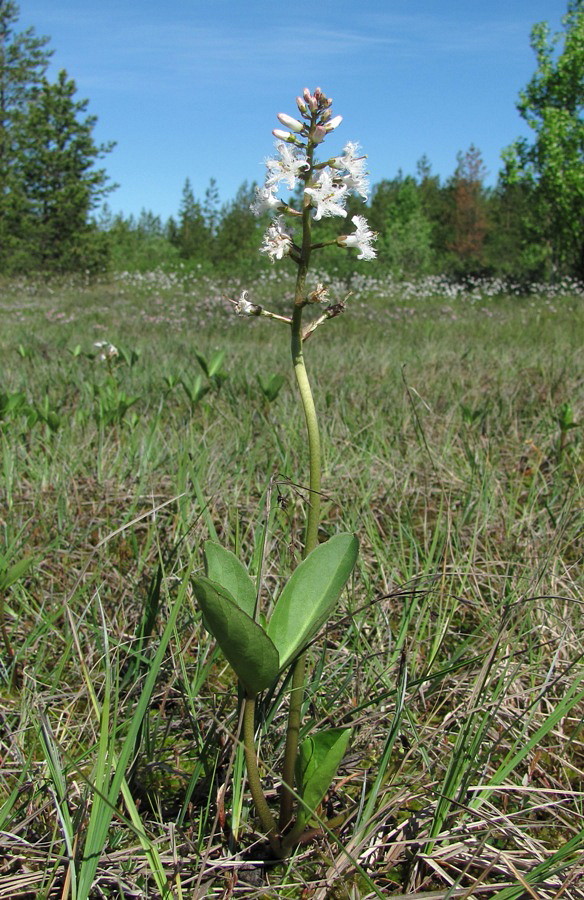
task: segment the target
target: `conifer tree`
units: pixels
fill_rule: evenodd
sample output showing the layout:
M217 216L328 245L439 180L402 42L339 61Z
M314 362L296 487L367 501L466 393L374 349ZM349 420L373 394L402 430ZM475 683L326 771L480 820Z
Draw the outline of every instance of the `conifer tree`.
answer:
M0 0L0 269L14 250L13 234L22 210L22 199L15 176L15 163L18 152L18 145L14 133L16 123L25 110L33 90L42 82L52 51L47 49L49 38L36 36L33 27L21 32L15 30L19 16L19 8L13 0Z
M208 248L210 234L206 225L203 211L199 202L195 199L190 180L187 178L184 185L179 210L179 218L176 241L181 257L187 259L204 258Z
M483 260L483 247L487 231L486 202L483 184L486 174L480 150L472 144L465 153L459 152L457 156L457 165L451 184L453 205L451 250L455 253L464 272L480 268Z
M26 109L17 118L14 127L18 149L14 172L20 195L21 213L19 232L20 241L33 265L55 269L93 268L98 264L105 247L96 228L89 224L89 214L110 190L105 169L95 168L95 162L112 148L112 144L97 145L92 137L96 118L86 115L88 101L75 99L76 83L62 70L54 84L43 78L41 85L33 89Z

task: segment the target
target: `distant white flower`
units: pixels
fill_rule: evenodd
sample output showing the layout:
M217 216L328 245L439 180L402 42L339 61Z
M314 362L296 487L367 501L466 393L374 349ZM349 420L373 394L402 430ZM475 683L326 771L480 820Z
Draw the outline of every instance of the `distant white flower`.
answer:
M280 142L275 145L281 158L270 158L266 160L266 165L268 172L266 180L266 184L275 186L283 181L291 191L294 188L301 172L307 169L308 165L305 159L285 143Z
M327 217L336 215L346 217L347 213L344 208L345 196L347 192L347 186L344 184L338 184L333 180L333 176L330 171L325 169L321 173L318 180L314 186L305 189L305 193L311 197L312 203L316 208L315 220L320 220L323 216Z
M276 193L277 184L266 183L263 187L256 187L256 192L254 201L250 206L251 211L258 217L265 212L272 211L280 207L281 202Z
M235 303L235 311L237 315L244 316L250 316L256 314L257 306L248 301L249 291L243 290L239 298Z
M356 215L351 219L356 229L354 233L350 235L344 235L337 238L337 242L341 247L356 248L360 251L357 258L367 260L375 258L376 252L371 245L373 241L377 240L377 234L370 229L366 219L362 216Z
M359 156L360 146L357 142L348 142L343 150L343 155L337 158L334 165L335 168L346 170L347 174L342 177L349 190L357 192L366 200L369 193L369 183L367 178L365 169L367 157L363 155Z
M107 341L98 341L94 343L94 347L99 350L98 359L102 362L110 361L119 356L119 351L114 345Z
M261 251L268 254L273 262L276 259L280 259L289 254L292 244L292 238L284 231L284 221L281 215L271 222L265 234Z

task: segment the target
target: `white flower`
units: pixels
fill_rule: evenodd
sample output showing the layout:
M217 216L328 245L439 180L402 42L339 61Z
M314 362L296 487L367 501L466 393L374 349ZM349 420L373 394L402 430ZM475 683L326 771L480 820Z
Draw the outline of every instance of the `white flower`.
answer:
M280 142L275 145L281 158L270 158L266 160L266 166L268 170L268 174L266 180L266 184L275 186L283 181L291 191L294 188L300 173L308 167L306 160L285 143Z
M119 353L118 349L114 345L107 341L98 341L93 344L95 348L101 351L98 355L99 360L102 362L108 361L118 357Z
M281 206L281 202L275 192L276 185L268 182L262 187L256 187L256 193L254 202L250 206L251 211L258 217L267 211L273 211Z
M255 314L256 306L248 301L249 291L243 290L239 298L235 303L235 311L237 315L244 316L250 316Z
M346 217L347 213L343 207L347 190L346 184L338 184L333 180L333 176L329 170L323 170L314 186L305 189L305 193L311 197L313 206L316 206L315 220L319 220L324 216L332 216L337 215Z
M271 222L264 236L263 246L259 249L270 256L272 262L276 259L280 259L289 254L292 244L292 239L284 230L284 221L282 216L279 216Z
M375 258L376 252L371 245L373 241L377 240L377 234L370 229L366 219L362 216L356 215L351 219L356 229L354 233L350 235L343 235L337 238L337 243L343 247L352 247L356 248L360 251L357 258L367 260Z
M366 200L369 194L369 185L365 170L366 160L366 155L358 156L360 149L360 144L353 142L348 142L343 150L343 155L337 158L334 165L335 168L346 170L348 174L342 176L343 182L347 185L348 189L357 192Z

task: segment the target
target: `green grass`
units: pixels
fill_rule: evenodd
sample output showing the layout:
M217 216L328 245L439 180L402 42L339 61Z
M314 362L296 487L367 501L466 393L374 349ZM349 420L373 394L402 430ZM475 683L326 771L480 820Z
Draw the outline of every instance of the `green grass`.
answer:
M352 529L361 542L360 560L337 621L312 649L304 725L352 725L354 738L322 813L322 835L278 868L260 866L265 850L242 780L233 676L201 624L188 577L202 568L202 541L215 536L258 572L268 519L262 594L267 605L300 557L308 478L306 440L290 367L287 329L279 324L231 316L225 294L235 297L243 286L157 274L98 284L11 282L2 285L0 348L1 537L0 580L22 559L34 560L4 591L4 628L0 675L0 898L99 897L374 897L578 897L584 839L583 442L579 426L561 438L560 407L570 403L576 424L583 421L584 295L573 288L514 296L486 284L455 292L439 281L422 288L367 279L354 283L346 314L322 326L304 348L321 419L324 449L322 537ZM283 751L287 689L280 686L261 703L261 761L267 795ZM284 312L292 282L264 276L250 298ZM93 355L96 340L107 340L127 351L110 370ZM195 356L224 349L223 378L208 379ZM286 382L272 403L258 384L281 374ZM200 397L184 389L200 375L207 392ZM346 814L342 827L328 830L327 817ZM335 301L348 292L341 284L332 286Z

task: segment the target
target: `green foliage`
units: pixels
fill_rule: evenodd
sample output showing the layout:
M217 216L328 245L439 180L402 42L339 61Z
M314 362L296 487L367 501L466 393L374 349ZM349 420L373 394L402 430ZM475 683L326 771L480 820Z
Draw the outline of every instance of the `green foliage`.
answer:
M326 410L327 454L323 527L360 531L359 575L325 644L311 651L301 740L342 721L354 731L332 799L336 824L318 810L319 823L335 831L325 854L308 844L284 866L269 868L269 883L253 889L295 896L318 879L332 895L372 893L353 873L360 859L380 893L452 892L452 875L467 892L487 887L517 898L527 890L506 863L508 858L534 892L570 895L584 837L570 816L578 812L582 670L582 428L570 428L562 463L556 462L561 423L582 422L581 357L584 323L581 294L533 290L529 297L482 294L426 292L404 302L402 288L381 277L371 280L313 357L315 377L332 398ZM4 855L12 861L1 882L6 895L45 895L51 882L60 894L72 860L89 893L163 894L142 840L158 851L176 896L192 894L197 877L218 896L225 890L225 870L204 852L219 845L214 816L225 815L225 854L257 843L259 826L252 807L240 801L245 777L237 756L228 782L228 761L236 751L237 704L226 688L225 660L195 610L189 579L213 525L239 558L259 560L258 500L274 470L288 472L307 447L289 392L282 390L279 428L259 431L257 373L278 372L287 348L286 328L266 341L262 323L236 327L209 298L209 281L175 283L159 277L140 279L79 285L4 281L0 357L2 392L35 406L48 394L64 419L49 450L41 421L23 435L24 409L9 411L0 438L2 541L14 551L7 568L28 556L40 560L7 590L4 617L16 664L2 647L4 666L26 672L21 693L1 685L2 737L9 760L0 787L0 817ZM127 394L140 395L138 425L99 432L85 383L106 373L85 355L65 352L103 335L103 309L108 309L109 338L143 350L138 364L114 369ZM205 427L191 415L182 388L169 395L165 376L193 358L189 334L203 321L195 343L208 360L217 346L226 349L234 386L216 396ZM255 727L270 806L281 760L290 684L283 682L257 702ZM298 524L300 502L292 492L287 510L274 507L261 590L270 597L277 575L291 570L290 519ZM537 444L546 465L529 475L520 463L527 438ZM145 323L139 314L159 297L168 318ZM487 713L486 727L472 733L473 744L456 739L471 715L478 728ZM479 671L501 629L498 648L487 684ZM428 829L437 811L448 816L429 851ZM286 283L266 286L261 302L277 302ZM420 396L405 397L400 371L403 365ZM460 763L478 748L465 769L449 765L455 743ZM478 825L483 836L476 844L459 838ZM43 714L51 727L40 742L37 727ZM136 762L152 781L130 777ZM143 614L154 623L139 642ZM148 612L153 581L161 595ZM101 713L110 681L110 716ZM217 282L212 296L224 295L230 288ZM191 291L186 329L183 294ZM195 461L201 497L193 496ZM475 458L471 471L463 439ZM45 316L57 307L63 319Z
M15 32L19 14L18 6L11 0L4 0L0 5L0 270L18 253L13 236L22 212L22 201L15 169L19 151L18 143L14 139L17 123L25 113L33 92L41 82L47 67L51 54L47 49L48 38L36 36L32 27L23 32Z
M92 134L97 119L85 115L88 102L75 99L76 85L64 71L60 72L55 83L50 83L44 75L49 55L45 48L48 39L35 37L33 29L14 35L12 27L17 20L18 9L13 2L5 2L0 5L0 270L12 272L39 269L46 271L99 271L107 266L108 243L89 220L90 213L109 191L105 170L94 167L95 161L105 155L114 145L95 145Z
M252 696L272 685L278 673L288 667L319 630L329 616L349 578L357 559L358 542L353 534L339 534L319 546L295 569L276 602L265 631L254 622L255 590L244 566L230 552L211 542L205 544L206 571L213 576L193 580L193 587L205 618L205 625L212 632L232 666ZM267 637L267 641L258 636L258 628ZM265 667L262 662L263 654L267 654ZM273 667L274 658L271 647L275 650L275 671ZM259 678L263 686L257 688Z
M256 602L256 589L245 567L235 554L214 541L206 541L204 547L205 569L207 577L211 580L218 583L229 592L243 611L250 617L254 618Z
M194 197L190 180L187 177L183 190L179 211L178 226L175 232L171 234L171 241L178 247L180 255L183 259L205 259L208 255L211 234L207 227L201 205Z
M250 208L255 196L256 184L245 181L238 190L234 199L222 208L211 250L211 257L216 266L223 270L230 270L237 269L242 275L257 267L256 257L263 238L264 229L263 224L252 212Z
M193 590L202 611L204 624L214 636L238 678L244 686L249 697L253 697L273 684L277 677L279 669L279 657L277 649L262 627L247 614L226 588L204 576L193 578Z
M193 379L184 374L180 379L180 383L188 398L193 409L199 404L202 399L210 390L210 385L204 381L201 375L197 374Z
M520 95L518 111L534 133L532 142L522 137L502 153L505 167L501 178L505 185L526 184L532 188L533 200L530 210L529 228L548 249L547 265L550 271L568 271L584 277L584 115L584 9L581 2L571 2L563 22L564 32L551 37L547 23L534 25L531 35L531 45L537 59L537 71ZM561 49L556 54L556 47L561 44Z
M298 815L298 827L304 827L321 802L332 781L343 758L351 736L351 729L335 728L314 733L300 745L295 769L299 795L302 801Z
M259 374L256 376L257 382L264 397L269 403L273 403L277 398L281 389L285 383L285 379L283 375L275 373L267 378L265 378Z
M387 269L398 278L405 278L422 275L431 271L433 259L432 240L432 224L423 210L421 194L414 178L400 175L396 179L383 181L374 187L369 214L370 223L380 236L377 243L379 264Z
M109 427L120 424L124 419L129 409L139 401L139 395L130 396L122 389L115 378L109 377L104 381L100 383L93 383L88 386L93 400L94 408L94 418L99 427Z
M339 598L350 576L356 562L358 553L358 541L353 534L338 534L316 547L295 569L277 601L267 626L267 633L278 649L281 670L286 668L310 641L329 617Z
M208 379L218 387L225 381L228 376L226 372L221 369L225 356L225 350L218 350L213 353L209 359L199 351L195 351L195 356L198 362Z

